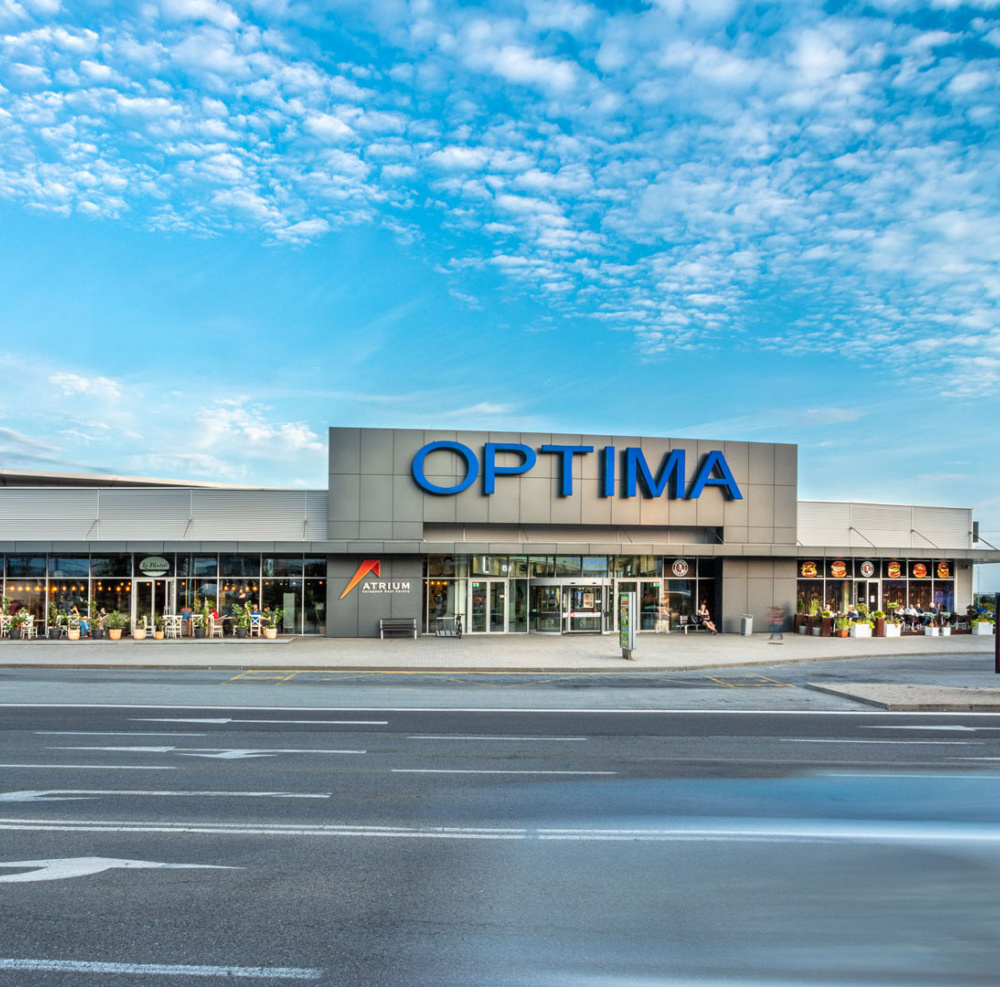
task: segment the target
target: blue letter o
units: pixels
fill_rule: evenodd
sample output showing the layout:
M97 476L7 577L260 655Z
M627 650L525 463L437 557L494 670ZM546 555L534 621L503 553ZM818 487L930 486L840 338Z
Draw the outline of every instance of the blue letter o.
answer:
M414 457L412 468L413 477L418 485L423 489L433 494L444 495L456 494L470 487L478 477L479 465L476 455L471 449L461 443L450 441L434 441L421 448ZM424 472L424 462L428 454L439 449L449 449L465 459L467 466L467 476L461 483L451 487L438 486L427 479Z

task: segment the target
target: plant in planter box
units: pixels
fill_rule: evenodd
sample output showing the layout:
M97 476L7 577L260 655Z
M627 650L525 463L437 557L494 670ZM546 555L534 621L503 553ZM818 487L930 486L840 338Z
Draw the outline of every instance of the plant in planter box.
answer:
M120 640L126 620L124 616L117 610L113 610L105 619L105 627L111 640Z
M66 623L68 640L79 640L81 635L81 620L78 613L63 611L59 611L64 614Z
M835 636L842 637L847 637L849 632L850 620L846 614L840 614L835 619Z
M147 619L145 615L140 617L132 629L132 636L134 640L144 640L147 632Z
M975 635L992 635L994 631L992 620L985 616L980 616L973 620L972 627L972 633Z
M89 604L90 628L91 636L95 639L103 639L104 635L104 624L98 607L95 600L91 600Z
M885 635L885 631L886 613L880 609L871 612L871 617L873 624L875 635L880 637Z
M161 615L159 615L154 618L154 639L159 640L163 640L165 636L165 618Z

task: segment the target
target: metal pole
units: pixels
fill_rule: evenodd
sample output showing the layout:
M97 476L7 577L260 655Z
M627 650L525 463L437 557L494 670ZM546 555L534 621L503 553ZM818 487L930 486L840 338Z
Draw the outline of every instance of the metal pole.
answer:
M994 646L995 668L995 674L1000 674L1000 629L1000 597L1000 592L994 597Z

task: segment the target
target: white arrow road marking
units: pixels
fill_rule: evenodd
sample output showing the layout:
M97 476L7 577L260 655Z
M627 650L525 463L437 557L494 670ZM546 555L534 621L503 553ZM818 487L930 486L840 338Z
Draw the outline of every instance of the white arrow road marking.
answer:
M83 972L93 974L113 974L204 977L211 977L308 980L317 980L323 975L323 970L306 968L213 966L115 963L57 960L0 958L0 969L30 971Z
M98 857L78 857L74 858L58 858L0 863L0 868L23 868L28 867L36 868L29 873L0 876L0 882L13 883L59 880L96 874L111 869L241 869L243 868L213 865L173 864L125 859Z
M71 800L91 800L105 796L125 796L129 797L144 796L169 797L225 797L230 798L251 797L301 799L324 799L332 797L332 793L245 792L209 791L167 791L99 790L44 790L42 791L20 791L0 793L0 802L41 802Z
M232 759L259 757L270 757L285 753L326 754L366 754L367 750L290 749L227 749L207 748L203 749L168 747L112 747L68 746L64 747L47 748L51 750L87 750L147 753L167 753L174 752L181 756Z
M214 724L243 723L258 724L337 725L388 725L388 721L380 720L331 720L327 721L313 720L283 720L255 719L213 718L129 718L133 721L142 722L209 723Z

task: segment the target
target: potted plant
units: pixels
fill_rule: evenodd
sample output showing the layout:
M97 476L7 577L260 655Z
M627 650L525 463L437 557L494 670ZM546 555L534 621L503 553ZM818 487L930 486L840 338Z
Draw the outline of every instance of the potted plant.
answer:
M901 620L897 612L899 604L894 602L888 604L888 613L885 620L884 629L884 636L889 637L901 637Z
M950 622L952 615L950 612L945 611L941 611L938 618L942 637L943 636L950 636L952 630Z
M116 641L120 640L122 635L122 630L125 624L125 617L117 610L113 610L105 619L105 626L110 639Z
M90 624L91 635L95 640L104 639L104 628L103 619L99 615L99 609L95 601L91 600L89 604Z
M885 636L886 615L884 611L879 609L872 612L871 616L874 621L874 630L875 636L880 637Z
M161 615L157 615L154 619L154 639L159 640L163 640L165 636L165 618Z
M47 636L49 640L57 640L60 638L62 625L65 621L65 612L59 610L54 602L49 602L47 610ZM62 618L59 617L62 613Z
M28 617L28 612L22 608L12 615L11 622L10 637L13 639L20 639L22 628Z
M80 622L79 614L63 612L66 618L67 634L68 640L79 640L81 635Z
M840 614L835 619L835 636L846 638L849 633L850 621L846 614Z
M284 616L284 610L279 608L271 611L266 615L266 623L264 629L264 637L274 640L277 636L278 628Z
M136 623L132 630L132 636L134 640L144 640L147 632L147 617L142 615Z
M250 621L250 612L249 607L236 603L232 605L232 613L236 620L236 636L239 638L246 638L248 634L248 630Z

